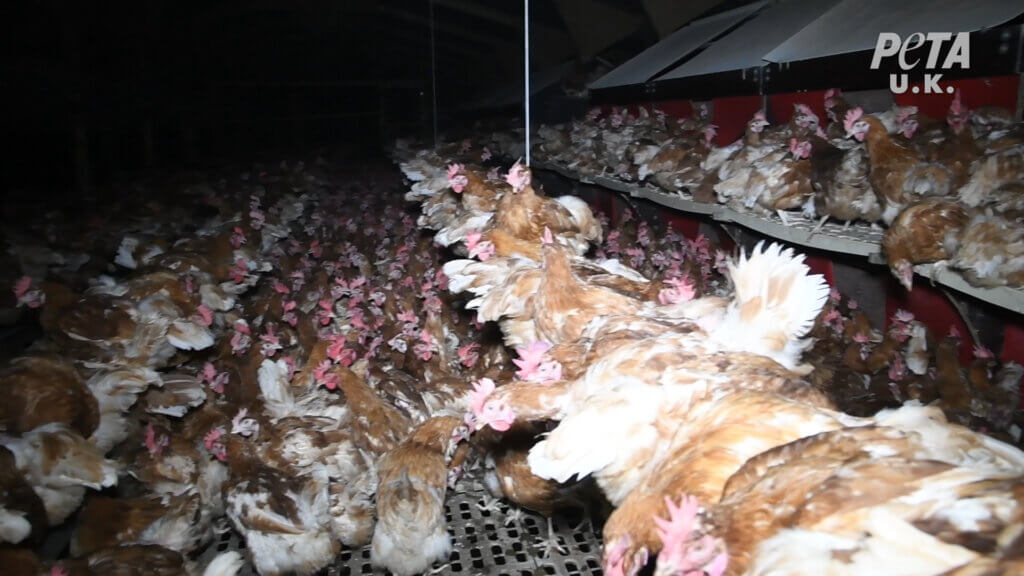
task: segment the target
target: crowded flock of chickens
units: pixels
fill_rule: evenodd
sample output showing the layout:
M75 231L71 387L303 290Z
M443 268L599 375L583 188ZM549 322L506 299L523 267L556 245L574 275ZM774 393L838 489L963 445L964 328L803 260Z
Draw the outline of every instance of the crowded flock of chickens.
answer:
M606 499L614 509L603 523L603 568L608 576L636 574L649 563L662 576L805 574L1019 574L1024 568L1024 454L1018 447L1021 367L978 347L969 366L958 362L961 334L934 335L910 314L899 311L885 328L872 327L858 304L810 273L801 256L773 243L737 255L625 212L612 223L575 196L546 197L528 166L501 164L488 149L456 144L433 150L395 152L412 189L404 190L394 170L346 171L322 160L232 169L135 184L117 191L119 201L84 206L72 222L54 215L22 222L7 237L10 306L40 325L43 336L7 359L0 375L0 563L5 574L64 576L114 574L234 574L249 562L259 574L316 574L334 562L341 548L370 546L372 563L399 576L424 573L448 559L452 546L446 527L445 496L472 475L481 475L491 496L546 516ZM198 555L228 529L246 540L246 557L228 550L199 566ZM37 556L40 545L61 526L71 526L70 540L57 559ZM561 554L550 532L537 554Z
M943 123L918 113L916 106L900 107L871 115L849 104L838 90L828 90L824 97L824 122L807 104L796 104L790 122L772 127L761 110L749 120L744 137L724 147L715 146L716 127L710 123L706 106L698 107L696 117L675 121L659 111L615 109L603 116L599 108L572 124L538 129L537 158L565 166L583 175L601 175L637 183L648 183L671 193L687 193L700 202L718 202L736 210L778 216L785 225L800 218L818 221L817 231L829 220L842 223L861 222L887 227L882 247L893 274L908 290L912 286L914 264L939 263L961 272L968 282L982 287L1024 285L1024 134L1009 111L994 106L968 110L957 91Z

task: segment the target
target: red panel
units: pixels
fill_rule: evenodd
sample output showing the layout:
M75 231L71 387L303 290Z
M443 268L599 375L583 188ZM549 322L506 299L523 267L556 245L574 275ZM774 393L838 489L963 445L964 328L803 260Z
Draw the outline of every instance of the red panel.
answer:
M833 264L831 260L824 257L807 255L805 262L806 262L812 274L820 274L824 276L826 280L830 285L834 285L833 270Z
M599 191L595 190L595 192L591 193L591 208L602 213L611 220L612 217L612 209L611 200L608 194L603 191Z
M730 236L719 226L718 228L719 232L718 239L718 243L724 252L731 254L735 252L736 244Z
M744 96L738 97L715 99L713 103L713 122L718 128L716 143L723 146L731 143L743 136L748 121L761 107L762 100L761 96Z
M1024 325L1018 322L1008 323L1004 326L1004 335L1001 354L1000 358L1004 361L1013 361L1019 363L1024 364Z
M690 100L674 100L672 101L664 101L654 103L654 107L663 111L669 116L677 118L689 118L693 116L693 107Z
M663 215L669 226L678 231L691 240L696 238L699 234L700 220L688 216L684 214L676 213L672 211L664 211Z
M943 86L952 86L961 91L962 101L969 108L976 108L984 106L999 106L1012 111L1016 109L1019 84L1019 76L1000 76L994 77L956 80L945 83L939 82ZM953 98L953 94L913 94L913 88L922 84L913 84L904 94L893 95L896 103L902 106L913 105L918 106L919 112L936 119L942 119L946 117L949 105Z
M943 338L954 325L962 336L960 354L961 361L966 363L972 359L973 341L965 324L956 310L942 292L929 284L928 280L915 276L913 290L909 293L892 278L889 279L888 294L886 306L886 329L892 316L898 308L912 312L917 320L923 322L936 338Z
M776 124L782 124L790 121L794 109L794 105L799 103L809 106L819 118L819 123L824 127L828 122L824 107L824 95L826 90L816 91L770 95L768 102L770 113L770 119Z

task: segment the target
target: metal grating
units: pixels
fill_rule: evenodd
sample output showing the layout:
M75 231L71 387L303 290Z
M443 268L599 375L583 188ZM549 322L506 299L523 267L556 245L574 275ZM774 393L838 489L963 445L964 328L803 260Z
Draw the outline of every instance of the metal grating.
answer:
M518 514L504 501L494 502L488 507L489 495L478 479L465 477L455 491L449 491L446 506L448 532L453 542L453 551L447 563L435 566L431 576L465 575L470 576L527 576L542 575L583 576L600 575L601 535L586 521L579 522L564 516L556 516L553 520L554 531L565 554L554 553L548 558L541 558L537 551L537 542L547 536L547 521L545 517L522 509ZM355 576L360 575L389 576L390 572L374 568L370 563L370 545L357 549L343 549L333 565L321 572L321 576ZM197 564L203 566L219 553L228 550L237 550L245 554L245 541L232 530L224 533L199 556ZM242 576L256 576L256 571L247 564L238 574Z

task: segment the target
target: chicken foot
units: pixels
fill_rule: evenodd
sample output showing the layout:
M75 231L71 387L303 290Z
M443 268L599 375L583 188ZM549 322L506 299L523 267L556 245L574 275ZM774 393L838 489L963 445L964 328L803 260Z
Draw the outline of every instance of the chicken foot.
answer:
M547 538L538 538L538 542L533 546L540 551L541 558L547 558L551 557L552 551L556 551L561 555L568 555L568 548L560 543L558 535L554 533L553 526L553 520L551 516L547 516Z
M503 525L507 527L513 524L521 528L522 510L517 507L512 507L507 515Z
M820 219L816 225L811 231L808 237L808 239L814 235L820 232L823 227L829 219L829 215L825 215Z
M778 209L776 212L780 219L783 225L787 227L791 225L786 214L784 210Z
M451 566L451 562L446 562L426 572L424 576L433 576L442 573L452 567Z
M488 495L482 498L477 504L477 508L482 512L487 511L496 515L501 513L500 500Z

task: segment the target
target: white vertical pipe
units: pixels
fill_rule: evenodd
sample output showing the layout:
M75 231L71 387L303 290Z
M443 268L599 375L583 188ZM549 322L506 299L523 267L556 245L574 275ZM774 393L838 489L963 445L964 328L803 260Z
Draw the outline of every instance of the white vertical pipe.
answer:
M525 146L525 160L526 166L530 166L530 53L529 30L529 0L524 0L524 102Z

